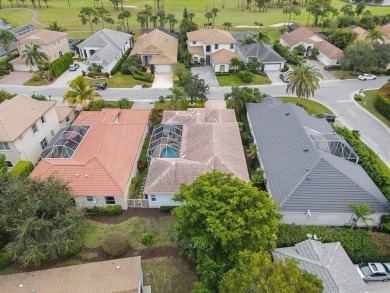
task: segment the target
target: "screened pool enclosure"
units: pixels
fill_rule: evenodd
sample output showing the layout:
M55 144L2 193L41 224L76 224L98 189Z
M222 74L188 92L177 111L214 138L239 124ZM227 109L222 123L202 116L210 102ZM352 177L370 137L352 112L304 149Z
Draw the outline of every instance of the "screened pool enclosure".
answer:
M342 158L351 162L358 163L359 157L342 137L335 133L322 133L307 127L305 127L306 130L311 139L314 143L318 150L319 149L325 151L331 154Z
M147 159L149 164L152 158L180 158L180 151L181 141L182 137L183 125L170 125L160 124L154 128L147 152Z
M71 158L75 152L91 126L85 125L71 125L61 129L55 136L52 141L51 141L40 155L40 158Z

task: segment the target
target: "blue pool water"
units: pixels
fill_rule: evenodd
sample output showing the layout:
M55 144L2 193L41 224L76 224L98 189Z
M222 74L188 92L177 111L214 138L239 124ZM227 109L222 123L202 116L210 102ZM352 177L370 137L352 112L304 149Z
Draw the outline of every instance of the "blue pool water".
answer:
M161 151L160 156L160 158L178 158L179 156L179 149L178 149L174 147L166 147Z

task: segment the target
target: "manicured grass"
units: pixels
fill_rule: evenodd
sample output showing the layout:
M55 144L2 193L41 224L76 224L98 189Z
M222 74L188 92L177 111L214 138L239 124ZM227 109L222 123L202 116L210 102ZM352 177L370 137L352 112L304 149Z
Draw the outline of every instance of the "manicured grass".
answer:
M359 74L354 75L353 76L349 70L331 70L333 71L329 71L332 75L339 79L356 79L358 75Z
M239 74L232 74L228 75L216 76L220 86L234 86L257 85L270 84L272 83L267 77L260 75L256 75L255 73L253 81L250 83L244 83L238 75Z
M88 84L91 84L96 82L107 83L108 87L111 88L132 88L137 85L141 85L144 83L151 85L151 83L148 83L140 81L134 79L132 75L129 75L118 72L114 76L109 78L110 79L95 79L85 78Z
M330 109L323 105L315 101L307 99L301 99L301 104L302 104L306 107L306 111L311 115L323 114L324 113L332 113L332 111ZM291 103L296 104L297 100L297 98L295 97L277 97L282 99L284 103Z
M380 113L378 112L374 106L374 103L377 97L377 94L378 90L368 90L363 93L368 97L367 99L363 98L362 97L362 101L358 101L358 104L364 108L371 113L381 121L387 125L389 128L390 126L390 120L389 120L384 116Z
M104 236L108 233L114 231L119 231L125 234L132 248L137 249L142 249L146 247L141 244L140 239L143 232L150 232L154 234L156 242L152 247L165 246L173 247L177 245L172 241L171 236L172 228L175 222L175 218L172 216L167 216L165 217L161 217L157 219L153 218L143 218L133 217L122 223L113 225L105 224L89 220L85 220L84 237L84 245L88 248L95 248L101 246Z
M27 86L42 86L46 85L46 82L42 79L41 79L38 81L34 81L32 77L31 79L27 81L22 85Z
M194 282L198 281L198 278L196 274L182 258L160 257L146 260L142 260L142 267L144 275L144 285L151 285L152 291L154 293L176 293L191 292Z
M171 106L170 100L167 100L163 103L159 101L155 102L154 108L158 109L169 110L174 110L174 108L172 104ZM184 105L183 109L179 109L177 110L183 111L187 110L189 108L204 108L204 103L200 102L197 102L195 107L193 107L189 105L189 100L188 103L185 105Z

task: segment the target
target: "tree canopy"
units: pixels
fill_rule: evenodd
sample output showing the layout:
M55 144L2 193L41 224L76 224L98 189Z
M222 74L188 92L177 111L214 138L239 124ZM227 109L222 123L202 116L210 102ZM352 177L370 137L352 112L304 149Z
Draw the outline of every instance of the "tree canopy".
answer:
M173 213L179 218L174 228L175 236L185 255L197 265L197 270L201 277L202 284L211 290L216 290L220 279L225 272L233 267L240 251L247 250L254 252L265 251L275 247L278 223L282 216L277 212L278 207L272 198L268 198L268 193L260 190L248 183L229 174L215 170L200 176L190 185L183 184L174 199L184 204L176 208Z
M290 259L285 262L278 260L272 260L269 254L265 252L255 253L244 252L240 254L237 267L227 272L221 281L220 290L221 293L227 293L234 292L238 293L251 292L272 293L276 292L281 293L323 293L323 286L322 282L318 277L298 268L296 261Z
M197 100L203 101L203 102L207 101L207 94L209 94L209 87L205 82L203 79L199 78L199 74L192 75L188 74L183 77L179 80L179 85L184 88L186 92L192 103Z

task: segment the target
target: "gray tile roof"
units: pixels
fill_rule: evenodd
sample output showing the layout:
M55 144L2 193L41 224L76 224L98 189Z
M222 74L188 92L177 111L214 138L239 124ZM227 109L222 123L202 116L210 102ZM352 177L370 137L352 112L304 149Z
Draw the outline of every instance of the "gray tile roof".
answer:
M386 199L361 166L326 152L317 148L304 128L308 127L322 133L332 133L333 129L324 119L320 119L307 115L303 109L293 104L270 103L268 98L265 103L255 104L247 104L248 116L253 129L252 133L257 143L260 156L260 161L265 171L268 189L271 195L280 206L282 212L301 212L309 210L315 212L350 212L346 203L357 205L367 203L377 212L389 212L389 205Z
M312 240L307 240L297 244L293 247L279 248L274 250L272 253L275 258L283 260L290 259L295 259L299 261L298 267L309 272L309 273L317 275L323 282L324 288L324 293L358 293L365 292L366 288L366 285L355 269L352 262L339 242L333 243L328 243L324 244L320 242Z
M234 110L228 109L189 109L185 112L181 111L165 111L162 123L166 124L183 125L183 130L180 149L180 158L152 158L149 168L144 191L145 194L174 194L179 191L180 185L183 183L191 184L198 176L207 172L217 169L227 173L232 173L237 177L249 182L249 176L237 122L235 117Z
M86 47L101 48L101 49L95 52L86 62L86 64L97 63L97 62L102 63L105 65L109 65L120 52L122 48L126 45L126 42L131 42L132 36L129 34L108 29L102 29L91 36L76 46L81 50Z
M239 55L242 60L246 60L246 58L251 57L257 57L261 62L266 63L270 63L285 62L285 59L272 49L271 45L267 44L262 45L256 42L248 45L244 45L239 41L243 40L247 36L254 36L253 32L242 32L234 35L235 39L237 40L236 47L236 51L237 55Z

